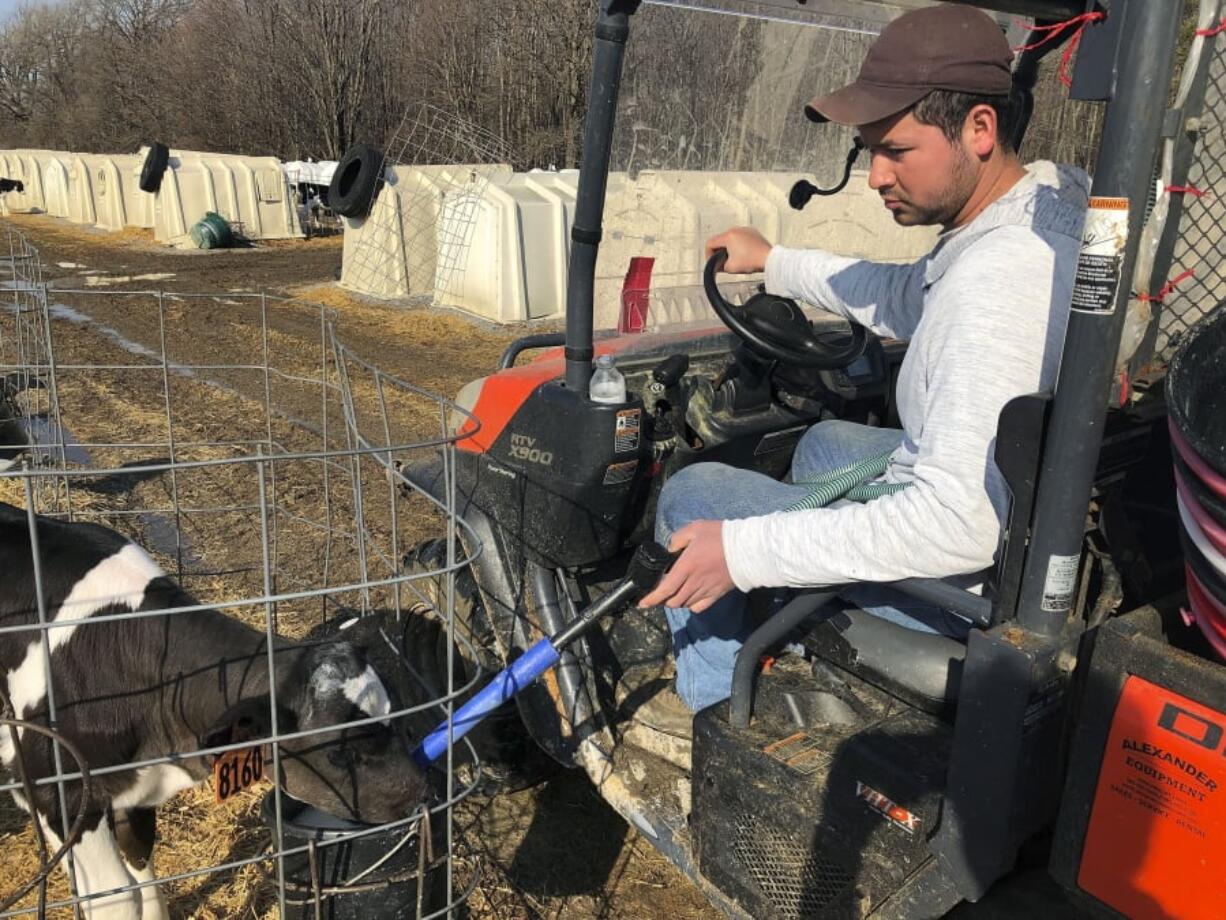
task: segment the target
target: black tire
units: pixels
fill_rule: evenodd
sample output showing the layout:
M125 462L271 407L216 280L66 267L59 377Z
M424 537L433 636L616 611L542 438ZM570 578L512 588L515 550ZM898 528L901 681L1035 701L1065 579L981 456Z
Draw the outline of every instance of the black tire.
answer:
M156 194L159 189L169 162L169 150L166 145L159 143L151 144L143 165L139 181L139 188L143 191Z
M493 628L486 613L479 589L470 570L465 568L456 572L455 595L455 616L457 630L471 646L471 651L462 643L457 643L457 650L464 660L466 673L472 674L475 664L490 674L500 670L502 665ZM404 568L411 572L426 572L445 567L447 558L446 541L434 538L418 544L404 556ZM417 582L430 605L437 611L442 611L445 604L445 584L442 578L436 576Z
M378 185L381 179L384 162L383 154L377 149L365 144L355 144L348 149L338 163L328 190L327 199L332 210L345 217L362 218L369 214Z
M540 784L555 775L560 769L558 763L546 754L529 735L515 700L508 700L486 718L482 737L478 745L483 762L482 792L488 794L514 792ZM454 598L456 628L470 643L475 654L475 660L461 642L455 645L466 680L474 673L478 664L485 673L482 684L503 667L496 647L494 634L477 585L468 568L457 571ZM427 540L408 552L404 559L404 569L423 572L443 567L446 560L446 545L444 540ZM444 607L442 579L430 578L418 582L437 612Z

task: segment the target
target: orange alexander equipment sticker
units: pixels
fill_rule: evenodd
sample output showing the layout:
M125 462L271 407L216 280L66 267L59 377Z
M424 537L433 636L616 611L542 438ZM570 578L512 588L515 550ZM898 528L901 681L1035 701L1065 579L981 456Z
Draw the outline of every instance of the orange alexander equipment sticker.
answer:
M1226 844L1226 715L1134 675L1126 680L1113 720L1102 762L1079 871L1078 884L1084 890L1134 920L1178 917L1184 920L1221 917L1226 878L1221 861Z

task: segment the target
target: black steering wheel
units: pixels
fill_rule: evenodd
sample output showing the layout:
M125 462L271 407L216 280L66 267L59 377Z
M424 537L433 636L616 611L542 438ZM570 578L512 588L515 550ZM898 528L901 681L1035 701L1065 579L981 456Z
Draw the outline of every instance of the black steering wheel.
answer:
M704 287L707 298L720 319L756 353L790 366L823 370L843 368L864 354L867 343L867 333L863 326L851 322L851 333L819 333L794 300L762 292L756 294L739 307L730 303L722 296L714 276L723 269L728 257L727 250L720 248L708 260L704 272Z

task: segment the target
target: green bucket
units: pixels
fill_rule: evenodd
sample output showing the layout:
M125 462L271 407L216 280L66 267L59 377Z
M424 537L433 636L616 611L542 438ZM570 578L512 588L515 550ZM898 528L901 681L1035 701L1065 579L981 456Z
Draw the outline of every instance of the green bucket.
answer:
M233 243L233 237L231 227L225 218L215 212L209 212L191 228L189 235L198 248L205 249L227 248Z

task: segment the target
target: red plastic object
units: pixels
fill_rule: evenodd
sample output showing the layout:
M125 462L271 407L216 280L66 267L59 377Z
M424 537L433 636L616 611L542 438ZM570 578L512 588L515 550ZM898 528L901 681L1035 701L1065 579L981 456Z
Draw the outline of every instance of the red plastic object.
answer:
M1200 583L1191 569L1186 567L1189 605L1198 626L1220 657L1226 660L1226 612Z
M1221 497L1226 498L1226 480L1212 469L1192 448L1172 420L1169 424L1169 428L1173 445L1181 457L1202 482L1212 491Z
M1226 529L1209 515L1190 492L1178 470L1175 470L1175 478L1177 491L1194 520L1207 540L1219 551L1226 555Z
M622 294L622 303L617 332L622 333L641 333L646 328L649 309L651 278L654 262L654 257L632 257L623 283Z

